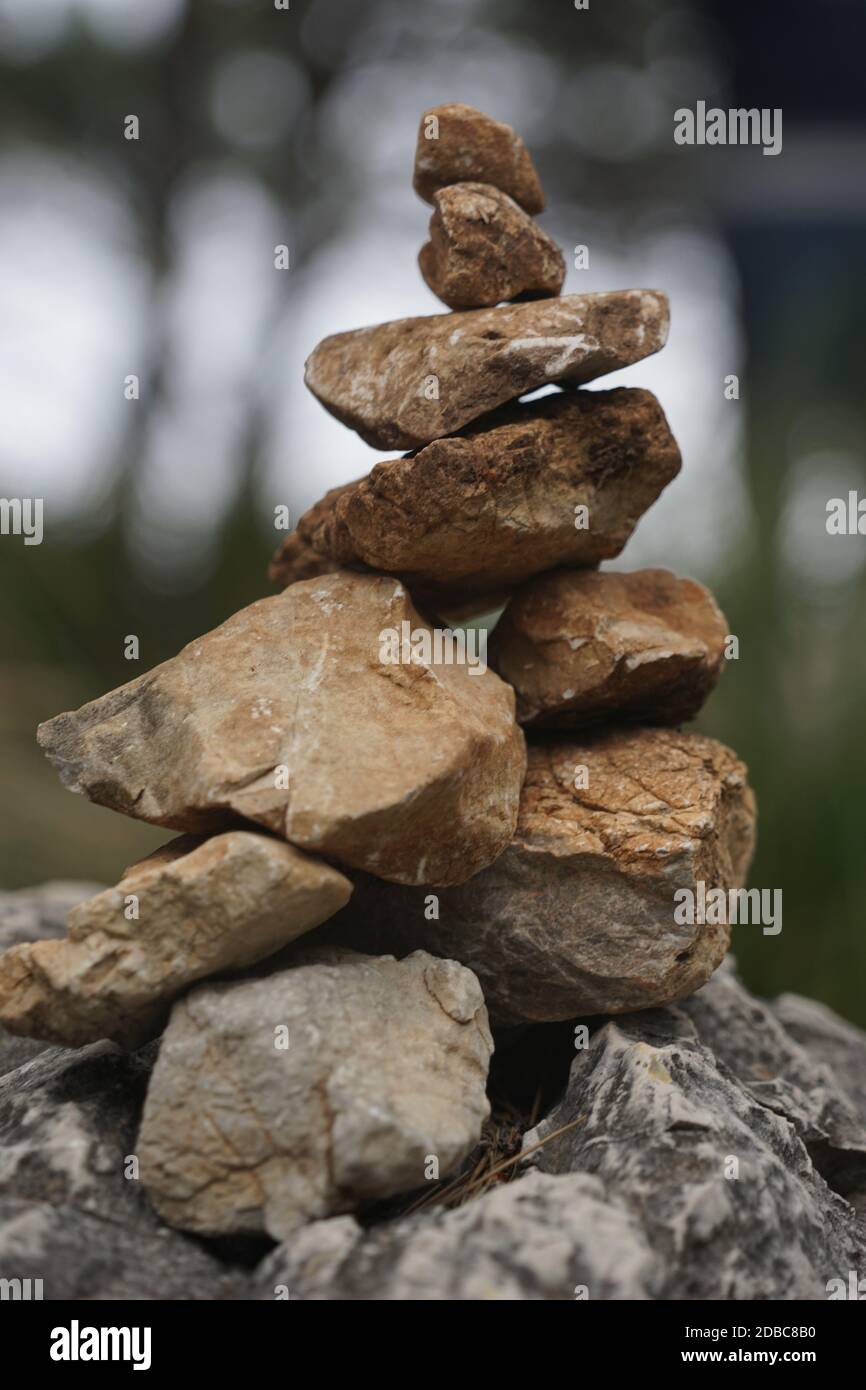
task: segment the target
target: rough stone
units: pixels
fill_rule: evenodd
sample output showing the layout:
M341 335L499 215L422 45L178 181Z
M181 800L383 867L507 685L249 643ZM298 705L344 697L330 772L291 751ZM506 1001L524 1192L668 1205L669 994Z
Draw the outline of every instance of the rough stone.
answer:
M412 456L378 463L366 478L331 491L299 519L298 530L304 544L336 564L368 567L402 576L419 602L437 596L500 593L531 576L561 564L588 566L619 554L640 518L680 469L680 454L657 399L646 390L621 388L609 391L558 392L536 401L505 406L454 437L434 441ZM282 547L272 566L273 577L285 580ZM576 527L577 506L587 507L589 527Z
M648 569L629 573L562 570L531 579L511 600L490 641L490 662L516 690L518 721L528 726L577 728L606 719L676 724L696 715L721 674L728 625L709 591L691 579L680 579L665 569Z
M10 1031L77 1047L106 1037L126 1047L136 1047L161 1031L171 1001L190 984L220 972L238 970L268 956L328 918L348 901L352 886L341 873L276 838L246 831L234 831L205 840L183 836L127 870L119 885L72 909L67 938L15 946L0 958L0 1020ZM137 901L137 916L129 920L125 914L132 895Z
M524 1138L526 1151L546 1140L526 1161L547 1174L587 1173L599 1178L610 1198L624 1202L638 1221L647 1243L661 1258L662 1278L655 1297L688 1300L827 1299L831 1279L847 1280L849 1270L862 1268L866 1251L866 1230L837 1186L826 1155L835 1142L817 1126L817 1115L830 1104L838 1118L845 1103L841 1095L830 1097L831 1075L822 1080L823 1096L801 1089L810 1065L772 1029L764 1042L771 1015L724 976L711 982L688 1007L641 1014L606 1023L576 1055L564 1101ZM861 1189L866 1172L866 1132L844 1140L848 1180L859 1170Z
M142 1186L133 1174L136 1126L152 1057L152 1049L127 1057L107 1042L74 1054L53 1047L0 1079L0 1278L43 1280L43 1299L142 1299L215 1300L240 1297L244 1286L237 1271L224 1266L193 1241L166 1229L154 1214Z
M773 1003L772 1008L788 1035L804 1049L815 1062L828 1069L849 1100L862 1124L866 1126L866 1033L850 1024L819 1002L791 993L784 993Z
M575 295L459 313L410 318L332 335L316 346L306 363L305 382L324 406L375 448L416 448L452 433L498 406L546 384L565 381L578 385L641 360L664 347L668 326L668 306L666 296L653 290L625 290L602 294Z
M46 940L63 935L68 914L71 908L102 890L102 885L95 883L58 881L47 882L32 888L0 892L0 953L20 943ZM18 1067L47 1048L47 1043L14 1036L0 1025L0 1076Z
M294 584L282 594L255 603L183 649L178 656L75 712L61 715L40 727L39 739L66 786L120 812L176 829L200 832L224 830L242 818L268 827L299 847L398 881L437 884L461 882L496 859L514 830L525 763L523 736L514 721L514 692L481 665L424 663L417 652L410 662L389 661L382 634L403 629L432 635L400 584L389 578L342 572Z
M565 261L557 244L506 194L489 184L463 183L444 188L433 195L435 211L430 221L429 236L419 255L419 267L429 288L451 309L487 307L522 297L546 297L559 295L565 276Z
M303 541L297 531L292 531L285 536L268 569L268 577L282 588L298 582L335 572L339 567L325 557L318 554L313 548Z
M267 1232L280 1240L306 1221L349 1210L367 1200L422 1186L430 1156L438 1158L440 1176L452 1171L475 1145L489 1110L484 1088L492 1045L482 995L475 976L457 964L416 953L404 961L310 948L293 968L241 983L199 986L175 1006L148 1092L139 1139L142 1177L160 1214L172 1225L202 1234Z
M436 191L446 186L472 181L493 185L507 194L529 213L538 213L544 209L544 197L536 170L523 141L511 127L497 121L478 110L462 103L448 103L427 109L421 117L416 150L413 185L419 196L427 202L433 202Z
M268 1256L256 1272L254 1287L260 1299L288 1296L300 1300L415 1300L469 1301L574 1299L577 1286L589 1288L593 1299L647 1299L661 1282L660 1262L625 1203L609 1199L600 1181L583 1174L553 1177L534 1172L453 1209L423 1213L365 1231L349 1216L314 1223Z
M703 881L706 887L737 888L743 883L754 844L754 800L743 765L722 745L703 736L660 729L635 729L531 745L518 825L511 845L493 866L464 887L438 893L438 918L429 921L423 892L383 885L357 874L351 903L322 929L327 938L363 949L404 952L418 947L459 960L478 974L493 1021L505 1024L546 1021L659 1006L684 997L704 983L723 958L730 937L727 924L676 922L674 893ZM575 788L576 772L587 787Z

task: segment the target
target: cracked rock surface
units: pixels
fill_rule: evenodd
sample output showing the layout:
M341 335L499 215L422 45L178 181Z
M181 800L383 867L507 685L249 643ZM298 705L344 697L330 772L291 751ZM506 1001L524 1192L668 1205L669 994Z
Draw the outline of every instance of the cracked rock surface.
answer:
M686 1004L625 1016L597 1027L586 1048L575 1053L565 1094L547 1117L524 1137L525 1164L517 1177L451 1210L437 1207L365 1230L349 1216L314 1223L269 1255L255 1271L257 1297L272 1300L279 1289L300 1300L482 1300L825 1300L830 1283L864 1267L866 1228L857 1210L866 1177L864 1113L849 1082L866 1051L866 1036L820 1005L786 996L771 1007L749 995L728 963ZM812 1039L832 1039L834 1068L841 1064L842 1078L810 1050ZM773 1015L790 1012L797 1030L809 1030L810 1044L804 1047Z
M533 579L514 595L491 638L490 663L516 690L518 721L528 726L576 728L608 718L675 724L694 717L715 685L723 667L727 624L709 591L694 580L681 579L664 569L647 569L630 573L559 570Z
M419 254L419 267L429 288L451 309L487 307L522 296L543 297L559 295L565 276L565 263L559 247L508 195L487 183L460 183L437 191L433 196L435 211L430 221L429 239Z
M507 844L514 829L525 762L523 737L514 720L514 692L492 672L466 666L383 661L382 632L430 630L394 578L343 572L294 584L279 595L256 602L161 665L119 689L40 726L39 739L66 786L118 811L176 829L200 832L225 830L242 818L265 826L299 847L397 881L439 884L461 882L494 860Z
M323 406L375 448L414 449L454 432L502 404L548 383L567 382L578 385L639 361L664 347L668 329L667 296L652 290L625 290L599 294L578 295L462 312L405 319L332 335L316 346L306 363L305 382Z
M459 960L478 974L493 1021L505 1024L546 1021L653 1007L682 998L703 984L722 960L730 938L727 924L676 922L674 893L682 889L739 887L744 881L754 845L754 799L743 764L724 745L700 735L660 729L636 729L532 744L515 837L496 863L465 886L438 893L438 919L430 919L424 892L384 885L358 874L351 902L323 930L327 936L358 948L404 952L418 947ZM576 773L587 786L575 787Z
M421 115L414 166L413 186L422 199L432 203L436 191L444 186L471 181L493 185L507 194L529 213L538 213L544 208L544 198L536 170L522 139L512 128L463 103L446 103L428 109Z
M609 391L558 392L536 401L505 406L451 438L437 440L409 457L377 463L366 478L333 490L299 519L297 534L303 544L335 564L369 567L402 576L418 597L494 593L556 565L591 566L620 552L643 514L680 470L680 454L660 406L650 391L620 388ZM294 535L284 542L272 565L271 576L285 583L294 582L293 556L298 544ZM577 506L587 507L589 526L576 526Z
M52 1047L0 1078L0 1278L42 1279L44 1299L224 1299L242 1297L242 1281L200 1245L166 1228L154 1213L139 1180L132 1176L137 1122L152 1061L152 1048L128 1057L106 1042L75 1053Z
M475 1146L490 1108L484 1090L492 1046L482 994L474 976L460 965L417 952L403 961L310 947L292 968L245 982L199 986L175 1006L149 1087L139 1139L142 1177L157 1209L171 1225L201 1234L267 1232L282 1239L302 1223L422 1185L430 1156L437 1157L441 1176L451 1172Z
M77 1047L104 1038L135 1048L161 1031L171 1001L188 985L217 973L241 969L269 955L326 919L347 902L352 886L339 871L275 838L245 831L233 831L206 840L182 836L130 868L118 885L71 909L67 938L17 945L0 957L0 1022L13 1032Z
M102 884L56 880L35 887L13 891L0 891L0 953L22 943L46 940L63 936L69 911L76 905L102 891ZM0 1077L48 1048L47 1043L12 1035L0 1024Z
M524 1140L527 1149L566 1124L572 1127L537 1150L528 1161L546 1174L588 1173L600 1179L611 1199L625 1200L661 1263L654 1297L678 1299L826 1299L828 1282L862 1266L866 1251L866 1232L848 1196L866 1187L866 1132L830 1071L819 1067L729 973L722 972L684 1006L607 1022L575 1058L564 1101Z

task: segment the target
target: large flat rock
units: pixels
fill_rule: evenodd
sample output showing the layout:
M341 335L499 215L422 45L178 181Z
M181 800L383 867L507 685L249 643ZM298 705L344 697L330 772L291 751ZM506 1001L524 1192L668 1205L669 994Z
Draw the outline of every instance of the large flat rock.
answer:
M546 384L558 382L584 383L639 361L664 347L668 329L667 297L655 290L625 290L599 294L574 295L450 314L405 319L332 335L316 346L306 363L305 382L324 406L372 446L387 449L414 449L454 432L502 404Z
M272 565L271 576L283 584L296 582L298 553L318 555L332 564L367 567L401 576L418 598L496 594L556 565L591 566L619 554L641 517L680 470L680 454L657 399L647 390L621 388L609 391L559 392L537 400L503 407L453 437L434 441L413 455L377 464L366 478L333 490L299 519L298 530L285 540Z
M12 1032L77 1047L105 1038L134 1048L160 1033L172 1000L192 983L219 973L239 970L267 957L329 917L347 902L352 886L340 872L277 838L247 831L233 831L206 840L183 836L127 870L120 884L71 909L67 937L19 945L0 956L0 1022Z
M515 722L512 690L484 665L437 661L430 630L399 583L380 576L341 572L293 584L283 594L252 604L160 666L72 713L63 714L39 727L39 740L67 787L111 808L160 825L195 832L223 831L243 819L264 825L300 848L397 881L440 884L464 881L496 858L513 834L525 764L523 737ZM397 651L384 637L405 630L422 636L419 646Z

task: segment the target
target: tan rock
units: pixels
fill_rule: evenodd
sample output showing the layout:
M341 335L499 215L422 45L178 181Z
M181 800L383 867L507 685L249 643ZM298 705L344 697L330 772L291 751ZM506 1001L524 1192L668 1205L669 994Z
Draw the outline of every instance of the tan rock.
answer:
M461 103L447 103L427 109L421 117L416 150L413 185L422 200L432 202L436 191L448 185L473 181L490 184L507 194L529 213L538 213L544 209L544 197L536 170L523 141L511 127L497 121L474 108Z
M449 308L462 309L489 306L523 296L558 296L565 277L565 263L559 247L509 196L489 184L464 183L447 187L433 194L435 211L430 221L429 240L419 253L419 265L427 285Z
M106 1038L134 1048L159 1032L172 1000L189 985L217 973L240 969L268 956L328 918L348 901L352 884L338 871L276 838L257 833L234 831L203 841L191 836L176 840L127 870L120 883L70 911L67 938L19 945L0 956L0 1022L12 1032L77 1047Z
M458 436L435 441L412 456L378 463L366 478L332 491L299 519L298 534L315 552L340 565L361 565L402 576L416 595L455 592L463 602L470 594L504 591L532 575L562 564L588 566L619 554L641 516L680 469L680 454L657 399L648 391L620 388L611 391L559 392L531 402L501 408ZM589 526L579 528L577 507L587 507Z
M265 1232L280 1240L309 1220L353 1209L364 1201L424 1187L434 1157L442 1177L459 1165L476 1144L489 1109L484 1089L492 1046L482 994L474 975L457 964L417 952L404 961L310 949L294 968L244 982L200 986L175 1006L150 1083L137 1147L141 1177L158 1212L173 1226L204 1234Z
M482 663L444 664L433 647L433 634L394 578L341 572L294 584L280 595L258 601L183 649L178 656L100 699L41 725L38 738L67 786L97 802L153 823L196 832L226 829L240 817L266 826L299 847L398 881L439 884L463 881L495 859L513 834L525 764L523 737L514 720L514 692ZM394 644L405 631L418 634L416 646L402 651Z
M709 591L691 579L680 579L663 568L624 573L561 569L532 579L512 598L490 641L490 662L517 691L518 718L522 724L574 729L606 718L677 724L698 712L722 672L727 624Z
M332 573L339 567L324 556L320 555L308 544L302 540L297 531L292 531L285 536L271 562L268 571L268 577L281 588L285 588L294 583Z
M567 381L577 385L637 362L664 347L668 328L667 298L655 290L629 290L600 294L576 295L458 313L405 319L333 335L320 342L306 362L305 383L327 409L374 447L389 449L418 447L452 433L498 406L546 384Z
M493 1021L510 1024L631 1011L664 1005L690 994L707 980L726 953L729 927L676 921L679 889L737 888L744 882L754 843L754 802L744 767L726 747L706 737L660 729L636 729L531 746L517 832L507 852L470 884L438 893L438 918L432 919L424 893L357 876L351 903L322 929L326 939L350 942L358 949L403 952L419 947L460 960L478 974Z

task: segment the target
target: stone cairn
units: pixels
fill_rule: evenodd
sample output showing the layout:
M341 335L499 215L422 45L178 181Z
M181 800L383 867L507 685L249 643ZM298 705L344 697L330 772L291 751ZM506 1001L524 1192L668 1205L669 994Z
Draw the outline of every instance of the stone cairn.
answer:
M183 1232L302 1238L301 1227L461 1172L477 1150L489 1109L486 1086L494 1025L513 1047L533 1024L662 1008L694 994L724 960L728 927L676 919L675 893L742 885L753 848L754 801L741 762L720 743L677 727L697 713L722 670L727 624L707 590L660 568L620 574L597 566L620 552L640 518L680 469L680 455L657 399L641 388L575 389L661 349L668 330L666 297L649 289L560 296L566 267L559 249L533 219L545 204L531 156L513 130L464 105L442 105L422 117L413 185L434 210L419 262L425 281L451 312L341 333L323 340L308 360L305 381L324 407L376 448L410 451L327 495L301 518L270 566L283 592L252 604L154 670L39 729L39 740L67 787L117 811L184 833L70 912L66 937L15 944L0 960L0 1021L9 1032L78 1048L105 1038L130 1051L162 1035L135 1147L142 1181L160 1217ZM489 612L508 599L486 654L477 626L454 630L455 619ZM654 1084L652 1035L617 1034ZM572 1196L595 1221L603 1195L583 1176ZM625 1207L613 1220L613 1249L631 1229ZM513 1186L531 1197L542 1175L528 1175ZM539 1213L547 1241L558 1220Z

